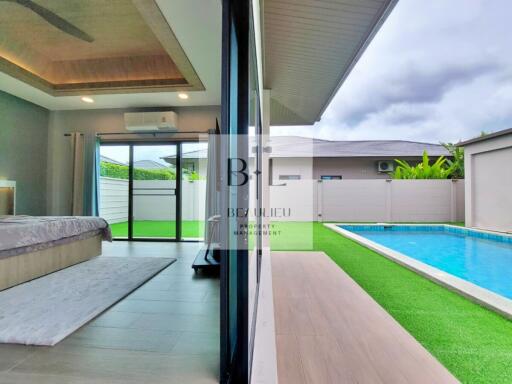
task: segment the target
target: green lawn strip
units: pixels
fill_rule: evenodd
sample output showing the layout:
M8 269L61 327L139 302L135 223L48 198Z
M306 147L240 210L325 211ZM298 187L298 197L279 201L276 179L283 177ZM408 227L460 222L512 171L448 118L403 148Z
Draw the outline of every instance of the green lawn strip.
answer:
M281 236L272 236L272 250L294 250L294 237L302 244L304 238L314 237L314 246L309 248L296 247L295 250L315 250L325 252L367 292L461 381L465 383L512 383L512 322L456 294L356 243L326 228L320 223L314 223L311 228L310 223L276 223L275 228L281 230Z
M134 221L133 226L133 237L158 237L165 238L174 237L176 232L176 225L175 221ZM196 238L204 236L204 222L200 221L182 221L182 237L189 238ZM112 232L114 238L119 237L127 237L128 231L128 225L127 221L122 223L116 223L110 225Z

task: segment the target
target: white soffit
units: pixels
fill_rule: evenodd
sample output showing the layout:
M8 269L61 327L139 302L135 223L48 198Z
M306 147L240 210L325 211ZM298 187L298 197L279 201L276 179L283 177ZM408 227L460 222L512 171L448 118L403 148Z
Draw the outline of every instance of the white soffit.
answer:
M178 106L201 106L220 105L221 95L221 60L222 38L222 14L221 3L217 0L157 0L158 5L203 84L206 91L188 92L190 98L185 101L178 98L178 92L160 92L113 94L99 94L91 96L95 99L94 104L87 104L81 101L81 96L52 96L4 73L0 72L0 90L29 101L51 110L99 109L106 108L161 107Z
M398 0L264 0L263 12L264 34L264 86L271 91L271 125L298 125L313 124L320 119L322 114L378 29Z

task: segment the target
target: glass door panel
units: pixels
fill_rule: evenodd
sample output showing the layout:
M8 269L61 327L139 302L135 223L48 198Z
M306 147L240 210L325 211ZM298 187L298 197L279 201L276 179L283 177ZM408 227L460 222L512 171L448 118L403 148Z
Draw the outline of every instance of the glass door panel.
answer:
M100 149L100 170L99 197L100 206L99 213L110 225L114 239L127 239L129 235L128 229L129 207L129 167L130 147L126 145L101 144Z
M133 146L132 189L132 238L137 239L159 238L164 239L175 239L177 235L177 209L178 194L176 160L178 153L176 144L157 145L137 144Z
M207 182L207 174L208 142L187 142L181 144L181 153L182 181L181 185L182 191L182 238L186 240L200 240L204 239L205 229L205 225Z

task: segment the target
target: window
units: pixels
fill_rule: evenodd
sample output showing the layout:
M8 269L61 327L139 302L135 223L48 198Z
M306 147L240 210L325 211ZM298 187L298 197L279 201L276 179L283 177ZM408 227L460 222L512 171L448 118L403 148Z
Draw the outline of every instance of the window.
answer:
M321 178L321 180L342 180L342 176L340 175L322 175Z
M279 180L300 180L301 178L301 176L299 175L280 175L279 178Z

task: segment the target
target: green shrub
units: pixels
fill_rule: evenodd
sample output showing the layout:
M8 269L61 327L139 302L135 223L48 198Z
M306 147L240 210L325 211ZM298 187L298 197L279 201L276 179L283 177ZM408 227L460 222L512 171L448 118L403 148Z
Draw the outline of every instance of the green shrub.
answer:
M151 170L135 168L134 171L134 180L176 180L176 175L174 171L170 169L157 169ZM128 180L129 176L129 167L125 165L114 164L103 161L100 164L100 175L104 177L108 177L112 178Z

